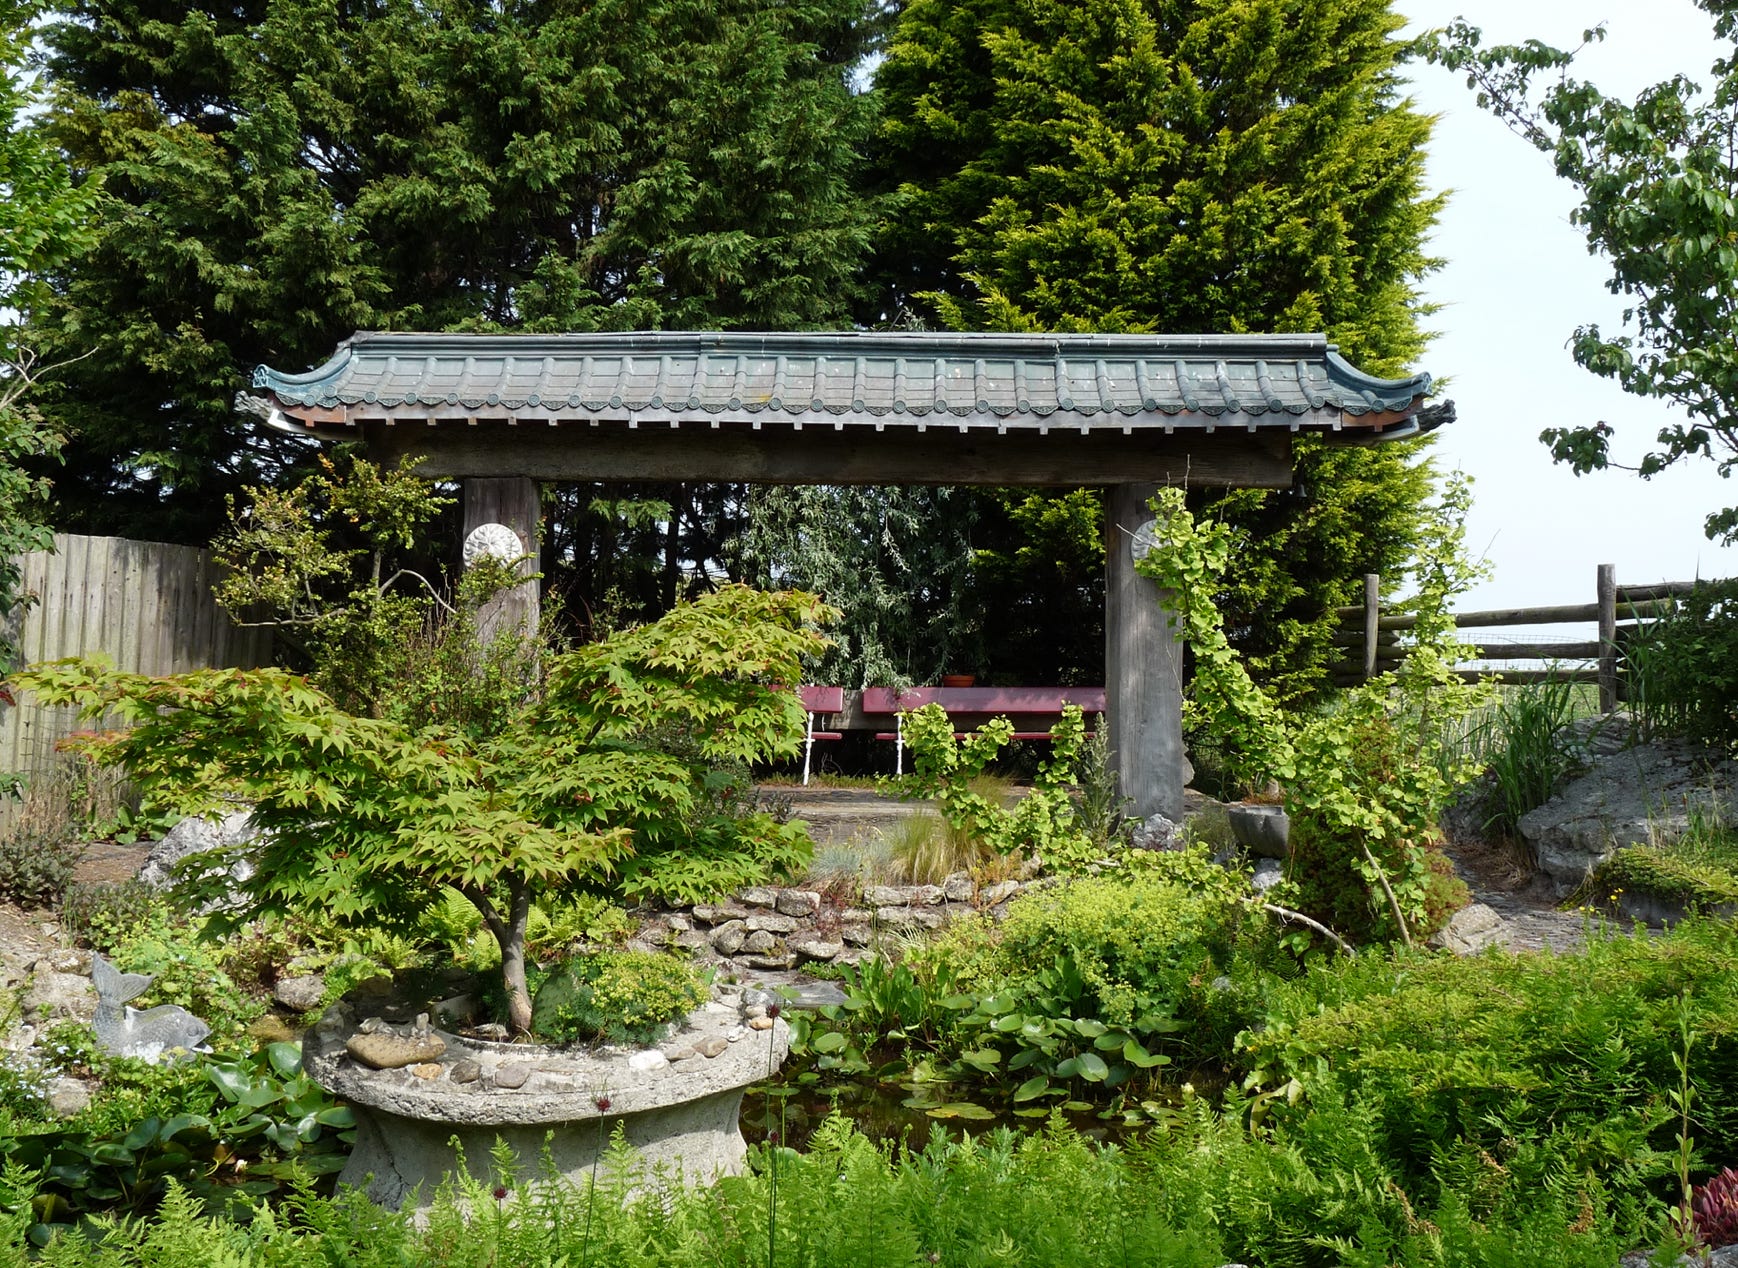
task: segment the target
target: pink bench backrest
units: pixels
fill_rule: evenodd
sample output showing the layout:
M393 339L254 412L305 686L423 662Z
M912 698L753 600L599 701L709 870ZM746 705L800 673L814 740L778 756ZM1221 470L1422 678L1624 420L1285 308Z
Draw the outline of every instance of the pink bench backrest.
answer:
M837 713L844 709L844 688L835 686L806 685L798 687L798 695L806 712L828 714Z
M866 688L862 693L862 710L870 714L894 713L916 709L930 703L939 703L951 713L1026 714L1059 713L1065 704L1075 704L1087 713L1101 713L1105 711L1106 693L1104 687L1000 687L966 688L913 687L901 690L890 688Z

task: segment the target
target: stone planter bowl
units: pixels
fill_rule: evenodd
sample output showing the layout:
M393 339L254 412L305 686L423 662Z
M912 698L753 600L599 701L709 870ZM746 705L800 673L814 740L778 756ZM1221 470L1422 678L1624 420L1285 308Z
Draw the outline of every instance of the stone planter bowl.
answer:
M1226 809L1231 832L1240 845L1257 856L1284 860L1289 854L1289 818L1281 805L1238 803L1228 805Z
M490 1152L498 1138L513 1148L521 1174L536 1175L546 1140L557 1172L581 1186L618 1126L645 1165L694 1184L741 1171L747 1150L738 1123L743 1090L776 1070L789 1049L789 1028L781 1018L765 1031L746 1027L736 1007L707 1003L658 1048L576 1049L482 1042L434 1031L443 1049L436 1058L407 1067L378 1069L359 1061L347 1046L360 1029L388 1030L416 1037L415 1028L362 1024L344 1004L330 1008L304 1042L304 1066L317 1083L350 1103L357 1117L356 1143L339 1183L361 1188L379 1205L425 1213L442 1181L453 1172L460 1149L471 1173L486 1184L494 1180Z

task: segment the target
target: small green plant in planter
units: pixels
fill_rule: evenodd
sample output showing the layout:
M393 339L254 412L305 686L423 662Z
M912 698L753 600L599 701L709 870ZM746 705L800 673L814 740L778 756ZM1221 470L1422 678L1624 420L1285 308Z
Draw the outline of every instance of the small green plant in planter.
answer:
M72 660L36 667L15 680L47 703L77 707L88 720L118 714L123 729L86 737L85 750L124 769L152 802L196 814L233 800L249 802L262 835L246 848L257 869L235 902L208 922L214 935L261 914L320 913L328 922L403 930L454 891L474 906L499 947L509 1026L529 1031L533 1008L526 981L526 929L534 899L573 890L641 897L716 893L776 874L800 874L813 850L805 828L735 804L718 785L720 771L796 753L805 727L801 703L783 684L799 681L803 659L827 645L816 627L831 612L812 595L728 586L675 609L657 622L541 659L542 685L482 731L355 715L302 678L279 670L206 670L164 678L122 673L99 661ZM214 897L231 859L213 851L208 882L189 881L194 896Z
M533 1004L532 1032L535 1037L555 1043L599 1040L619 1044L645 1045L659 1041L669 1024L681 1019L706 1000L709 990L697 971L686 961L664 953L631 951L577 956L555 967L538 987Z

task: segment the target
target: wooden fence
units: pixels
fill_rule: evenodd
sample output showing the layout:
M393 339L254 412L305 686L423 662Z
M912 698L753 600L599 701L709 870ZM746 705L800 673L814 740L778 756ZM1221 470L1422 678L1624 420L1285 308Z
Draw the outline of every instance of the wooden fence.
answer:
M1473 649L1471 659L1510 661L1593 661L1594 668L1459 670L1464 678L1490 677L1506 682L1527 682L1547 679L1598 682L1602 711L1615 709L1620 695L1619 665L1624 645L1642 622L1671 613L1677 597L1693 590L1696 582L1671 582L1619 587L1613 564L1600 564L1597 571L1593 603L1466 612L1453 614L1459 630L1597 622L1597 638L1583 641L1511 643L1466 641ZM1346 650L1346 658L1335 666L1334 681L1341 686L1356 683L1397 665L1409 653L1402 636L1416 624L1414 616L1381 613L1378 575L1365 576L1365 603L1336 610L1344 624L1334 637L1335 645Z
M54 551L31 553L23 558L23 588L38 601L11 616L25 664L99 652L108 655L121 670L164 675L205 667L252 667L270 662L271 638L269 630L234 627L211 596L217 571L209 553L196 548L115 538L56 534ZM0 706L0 771L38 778L54 768L54 744L79 725L73 710L41 708L25 700L15 707Z

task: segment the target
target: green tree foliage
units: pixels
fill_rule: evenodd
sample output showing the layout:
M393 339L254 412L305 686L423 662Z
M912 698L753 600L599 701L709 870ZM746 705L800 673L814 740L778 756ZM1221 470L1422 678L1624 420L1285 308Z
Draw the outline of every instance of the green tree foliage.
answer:
M1387 0L1195 0L1163 4L1129 0L909 0L877 77L884 115L874 161L894 204L874 257L874 315L908 312L955 328L1042 331L1329 331L1352 361L1379 374L1408 368L1423 348L1415 281L1433 265L1423 246L1439 202L1423 194L1423 147L1430 125L1401 98L1395 68L1405 49ZM1327 609L1347 601L1361 572L1398 573L1415 539L1426 488L1413 447L1339 451L1302 443L1294 489L1225 498L1210 509L1247 539L1238 573L1221 596L1231 628L1258 671L1289 696L1320 683ZM1083 558L1098 518L1069 507L1043 512L1016 498L999 534L986 541L985 606L1001 612L1011 591L1048 595L1057 586L1045 560L1022 561L1026 535L1070 519L1075 543L1061 559ZM1054 610L1076 630L1084 606L1065 599ZM1011 648L996 657L1020 661L1037 655ZM1078 575L1062 587L1083 594Z
M878 486L777 486L752 490L742 548L744 576L760 585L796 586L816 592L841 612L834 643L809 671L811 680L853 687L934 682L942 672L968 672L979 623L992 618L965 603L973 560L971 535L978 502L968 491L950 488Z
M70 261L54 306L35 327L47 347L93 346L53 410L73 436L62 496L67 524L202 539L215 527L224 492L275 474L285 452L233 413L230 400L253 363L315 364L354 328L490 329L799 328L839 322L872 214L851 181L871 107L848 83L862 43L857 0L772 5L759 0L540 0L506 6L473 0L435 7L409 0L248 0L241 4L79 0L49 33L55 136L106 189L102 234Z
M481 737L438 722L419 725L349 714L307 681L278 670L206 670L162 679L122 673L100 663L64 660L19 676L46 703L77 706L88 719L119 715L124 729L89 738L90 752L122 767L150 799L184 812L204 812L226 797L246 800L263 831L244 904L225 918L314 909L335 922L406 923L456 889L475 905L500 946L510 1022L528 1030L532 1011L525 976L525 938L531 903L542 893L572 887L699 899L807 863L807 831L762 812L742 812L729 768L796 753L803 730L801 706L788 684L823 641L812 625L827 613L812 596L728 587L659 620L548 658L545 689Z
M1482 48L1480 30L1456 21L1429 44L1432 59L1464 72L1481 105L1554 160L1556 173L1576 187L1582 201L1570 217L1585 233L1590 250L1610 263L1608 289L1626 299L1621 331L1610 334L1594 323L1576 329L1570 348L1578 364L1635 394L1676 404L1688 418L1662 427L1636 469L1645 478L1695 456L1714 460L1724 478L1738 467L1738 159L1731 140L1738 127L1738 11L1724 0L1696 0L1714 19L1718 50L1711 64L1712 92L1681 74L1648 88L1628 103L1571 76L1575 54L1539 42ZM1581 474L1612 465L1610 425L1597 422L1541 432L1555 459ZM1738 542L1738 506L1709 513L1707 536ZM1597 27L1584 40L1603 38Z
M62 437L45 424L25 396L48 368L24 331L26 322L41 306L50 278L87 239L92 191L75 183L66 163L30 117L37 95L25 68L31 28L40 8L34 0L0 0L0 616L11 615L28 598L21 594L21 554L51 545L51 532L39 522L48 488L47 480L27 469L26 463L58 454ZM12 626L0 624L0 662L10 664L17 652Z

